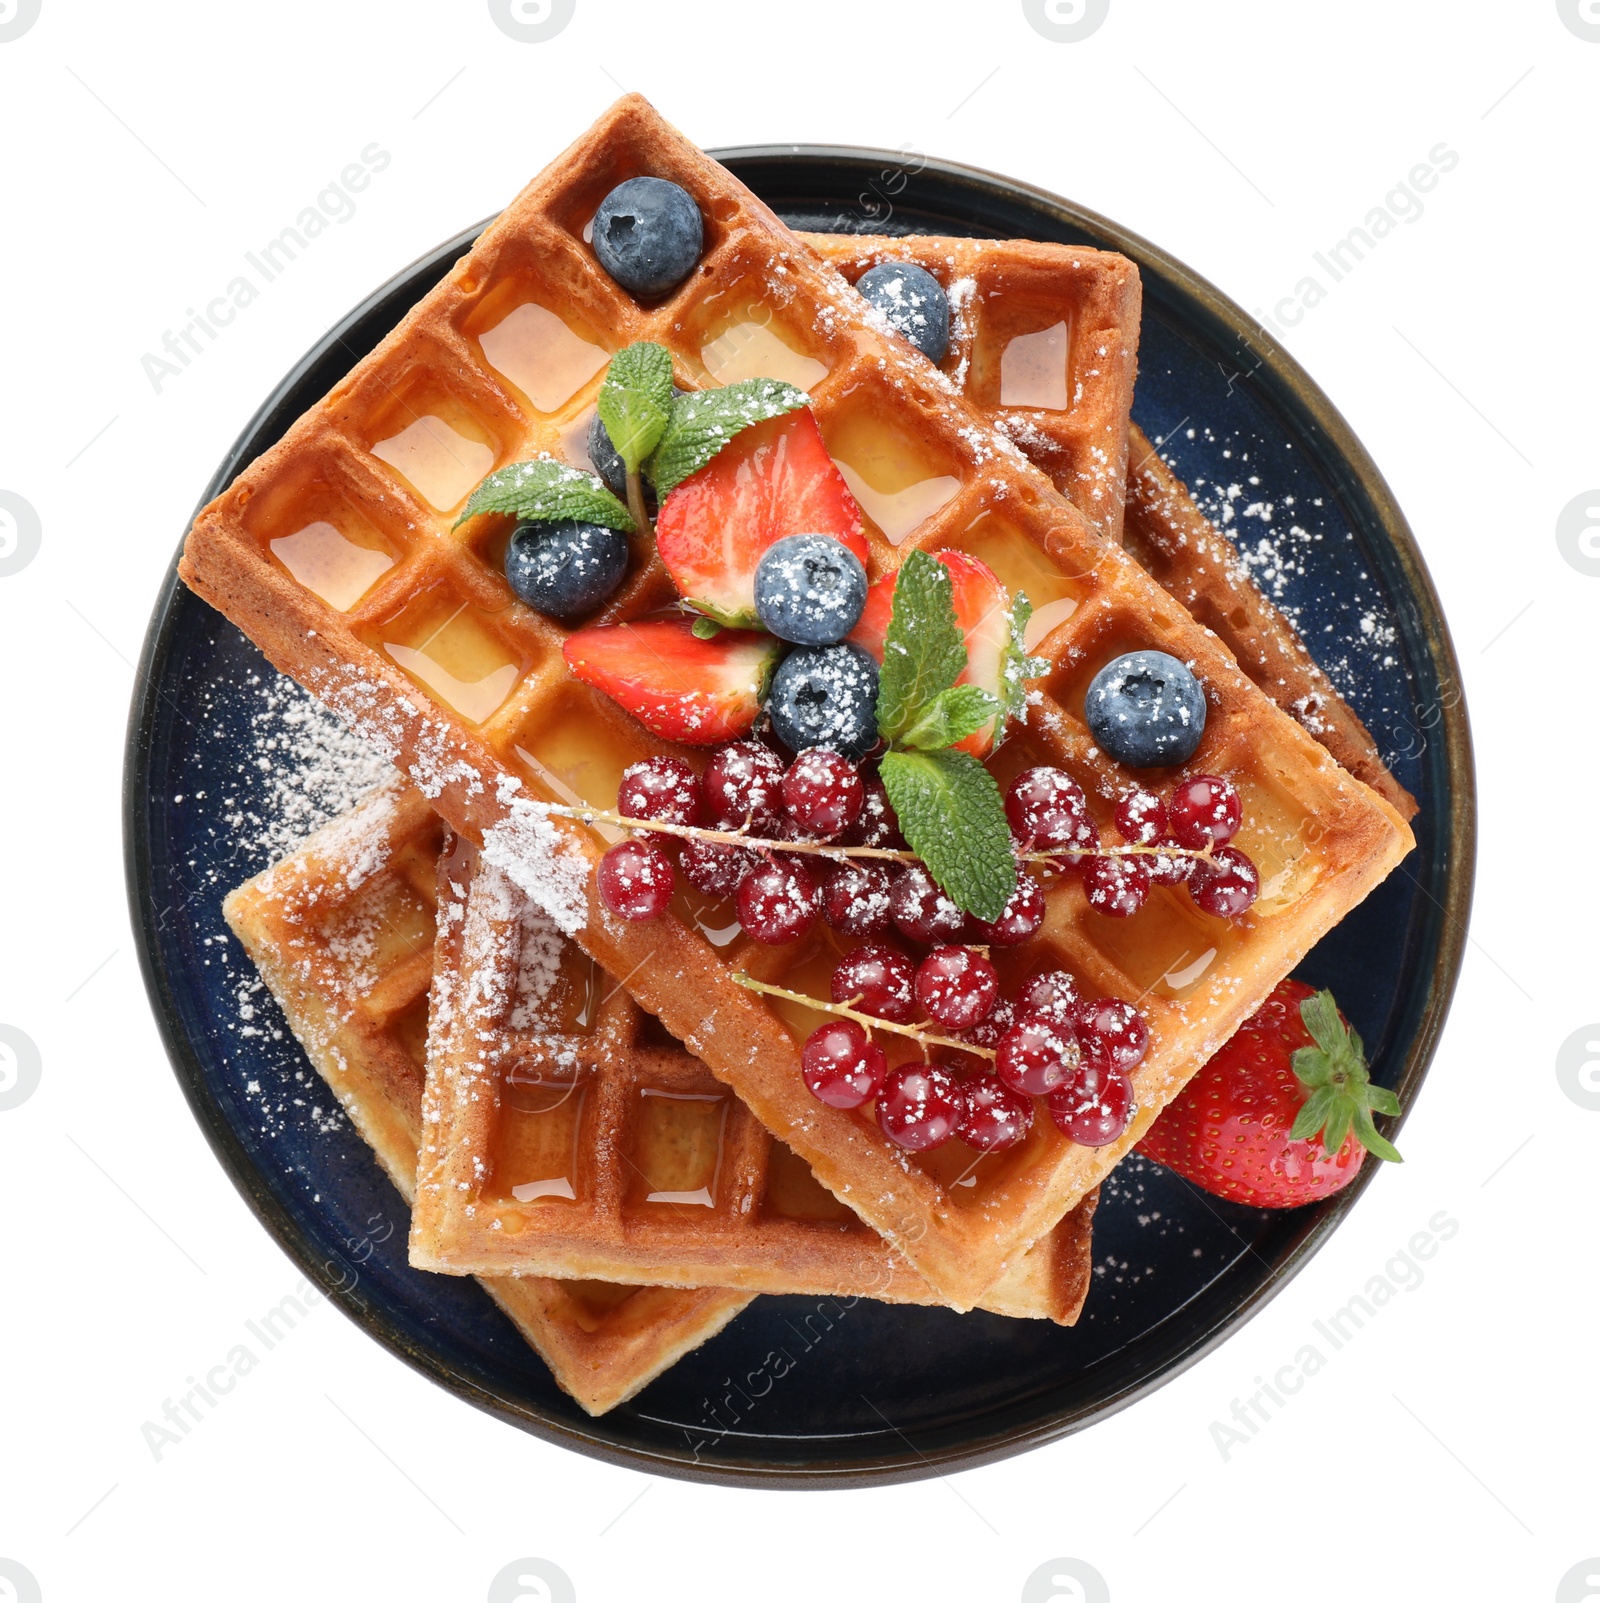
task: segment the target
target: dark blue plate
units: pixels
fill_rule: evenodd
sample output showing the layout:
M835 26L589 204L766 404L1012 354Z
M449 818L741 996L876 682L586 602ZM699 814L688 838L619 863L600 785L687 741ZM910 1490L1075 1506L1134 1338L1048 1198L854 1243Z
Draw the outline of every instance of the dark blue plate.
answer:
M1160 1385L1240 1325L1300 1268L1357 1201L1374 1164L1340 1196L1316 1208L1271 1214L1216 1202L1136 1157L1122 1164L1105 1190L1095 1228L1096 1279L1078 1328L869 1303L766 1297L628 1404L595 1421L573 1405L475 1283L410 1270L403 1207L300 1053L220 919L221 895L268 862L260 821L282 816L285 798L252 759L267 738L302 745L304 703L235 629L173 577L157 602L138 677L126 757L126 861L132 912L153 1007L191 1107L233 1181L292 1258L380 1342L461 1397L545 1438L630 1466L719 1481L833 1485L915 1477L995 1459L1083 1427ZM1451 647L1428 576L1400 512L1366 453L1312 381L1236 306L1171 258L1097 216L991 174L872 151L792 148L725 152L726 163L796 227L1023 237L1108 247L1134 257L1144 273L1145 317L1135 414L1213 511L1226 507L1266 578L1421 804L1417 852L1306 960L1302 977L1333 988L1371 1048L1377 1078L1414 1104L1457 977L1471 887L1474 815L1469 736ZM243 433L201 498L208 501L368 351L471 243L473 228L420 260L355 310L294 367Z

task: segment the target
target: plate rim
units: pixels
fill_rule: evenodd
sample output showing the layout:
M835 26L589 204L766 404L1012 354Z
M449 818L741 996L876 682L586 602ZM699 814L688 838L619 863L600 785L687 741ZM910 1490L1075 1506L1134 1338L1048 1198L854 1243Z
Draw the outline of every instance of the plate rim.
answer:
M1364 1193L1380 1165L1366 1164L1354 1183L1318 1208L1262 1281L1209 1328L1176 1342L1177 1351L1150 1373L1096 1402L940 1447L868 1458L782 1462L698 1461L690 1455L617 1442L508 1398L448 1363L381 1312L354 1298L266 1183L206 1080L204 1065L181 1025L170 975L161 959L150 846L141 825L151 734L159 709L157 671L168 657L178 607L186 594L174 558L157 598L137 665L124 745L122 810L125 884L140 968L159 1034L186 1101L219 1164L255 1216L291 1260L373 1339L451 1394L541 1439L622 1467L681 1479L734 1486L834 1489L912 1481L989 1464L1085 1429L1132 1405L1201 1360L1259 1312L1313 1257ZM1039 187L979 167L917 156L918 171L949 187L1007 199L1132 258L1140 268L1147 301L1183 310L1188 323L1198 306L1215 341L1235 340L1259 359L1248 374L1317 441L1316 465L1357 503L1364 503L1400 566L1438 684L1461 687L1458 661L1433 582L1404 515L1372 457L1328 397L1280 343L1239 305L1174 256L1111 219ZM1405 1122L1434 1056L1462 965L1476 862L1476 794L1470 727L1463 696L1439 705L1451 848L1445 861L1441 938L1428 978L1428 995L1406 1050L1398 1085ZM416 274L470 247L488 219L426 251L361 300L290 367L235 439L199 501L202 507L234 478L254 438L301 380L354 327L409 289ZM821 163L839 171L878 171L903 161L906 153L853 145L783 143L711 149L707 154L738 171L765 164L791 170Z

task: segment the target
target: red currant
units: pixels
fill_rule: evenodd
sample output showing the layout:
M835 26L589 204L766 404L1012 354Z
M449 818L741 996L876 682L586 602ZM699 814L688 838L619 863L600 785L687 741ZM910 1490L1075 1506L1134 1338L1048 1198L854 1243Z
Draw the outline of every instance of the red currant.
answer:
M1152 885L1178 886L1188 883L1192 877L1197 859L1176 851L1149 856L1143 859L1147 867ZM1155 844L1176 847L1177 843L1168 835Z
M1085 847L1095 843L1097 832L1088 810L1086 798L1079 784L1061 769L1039 766L1025 770L1013 781L1005 797L1005 809L1011 828L1025 850L1051 851L1065 847ZM1075 856L1068 856L1065 861L1076 862Z
M1091 1147L1103 1147L1115 1141L1126 1131L1134 1110L1132 1087L1127 1075L1120 1070L1085 1062L1062 1084L1049 1095L1047 1103L1052 1118L1063 1134L1078 1144Z
M1005 1150L1018 1144L1028 1135L1034 1116L1033 1099L1017 1093L992 1074L986 1074L965 1083L965 1111L956 1129L957 1137L971 1147L984 1152Z
M1080 1000L1077 982L1071 974L1059 969L1040 973L1028 982L1018 999L1020 1012L1024 1016L1037 1014L1059 1023L1072 1023L1072 1007Z
M1043 924L1046 908L1044 894L1038 880L1025 869L1019 868L1016 887L998 919L992 923L973 920L976 943L1004 946L1017 945L1033 936Z
M995 1051L1006 1034L1015 1024L1020 1016L1016 1004L1008 999L999 997L990 1013L976 1024L961 1032L962 1038L976 1046Z
M802 1075L811 1094L830 1107L850 1110L876 1097L887 1073L887 1062L881 1049L869 1039L863 1027L854 1020L836 1019L816 1029L806 1042L802 1052Z
M855 822L845 830L841 838L844 844L870 846L889 849L905 849L906 843L900 830L898 820L882 780L875 772L865 778L863 803Z
M1086 1060L1129 1072L1143 1060L1148 1050L1149 1034L1144 1018L1132 1004L1116 998L1077 1001L1072 1010L1072 1021Z
M966 919L962 910L948 898L921 863L904 866L895 878L890 894L890 911L896 926L908 939L927 944L955 939L964 931Z
M690 826L696 822L700 808L699 781L693 770L681 759L668 756L655 756L630 765L623 771L618 791L617 807L624 816Z
M781 793L784 766L780 758L766 746L754 741L739 741L722 748L713 755L701 781L701 793L708 816L719 827L738 830L748 822L751 833L769 839L782 818Z
M672 862L666 851L655 842L641 839L626 839L610 847L601 859L596 875L600 897L607 910L618 917L632 921L652 920L665 912L673 896L674 874Z
M1070 1026L1038 1015L1023 1017L1003 1038L997 1051L995 1071L1003 1082L1019 1093L1030 1095L1046 1094L1062 1083L1080 1061L1080 1049Z
M690 838L684 841L680 854L680 865L686 878L695 889L706 895L721 899L733 895L743 879L755 865L756 860L752 853L739 848Z
M824 916L832 927L844 933L860 937L872 937L886 933L890 925L890 891L892 876L887 866L877 862L854 860L836 864L826 872L824 884Z
M998 996L998 978L992 962L968 946L944 946L935 949L922 962L917 970L915 989L918 1002L932 1021L953 1030L965 1030L979 1023L992 1011Z
M1167 805L1168 829L1172 838L1181 846L1199 850L1210 844L1224 845L1234 837L1242 822L1242 803L1237 789L1227 779L1200 774L1175 786Z
M834 1003L851 1005L861 1012L893 1022L906 1023L914 1017L916 965L910 957L894 948L878 945L863 945L846 954L837 965L831 978L830 998Z
M1114 917L1128 917L1139 911L1147 899L1151 882L1150 872L1140 856L1102 856L1085 859L1082 869L1083 888L1090 906L1103 915Z
M896 1144L910 1151L926 1151L944 1144L955 1132L965 1110L964 1087L948 1067L939 1063L910 1063L890 1073L877 1100L877 1117L881 1130Z
M781 789L783 803L789 814L815 840L831 840L855 823L864 805L865 787L858 771L846 757L826 747L814 747L800 753L785 774Z
M1123 839L1131 843L1144 845L1153 844L1165 834L1167 829L1167 818L1165 805L1157 795L1143 789L1134 789L1118 802L1115 812L1116 826Z
M1197 859L1190 883L1190 893L1197 906L1207 913L1224 918L1238 918L1252 906L1260 891L1260 878L1256 866L1246 854L1231 846L1217 847L1210 861Z
M795 941L809 929L819 913L822 891L817 873L806 860L774 859L758 863L741 881L737 895L739 921L746 934L762 944L779 945Z

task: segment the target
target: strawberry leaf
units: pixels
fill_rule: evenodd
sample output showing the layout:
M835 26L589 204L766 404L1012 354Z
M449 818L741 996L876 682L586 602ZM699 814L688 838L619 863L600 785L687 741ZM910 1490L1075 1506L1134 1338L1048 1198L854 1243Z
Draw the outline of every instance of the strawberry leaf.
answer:
M673 374L670 354L661 345L645 341L629 345L612 358L597 398L597 412L628 474L635 473L656 448L668 424L673 396Z
M925 703L913 723L900 737L900 744L911 749L934 750L954 745L991 721L1000 707L999 701L985 690L973 685L954 685L940 692Z
M932 752L891 751L882 758L880 773L906 839L945 894L963 910L985 921L997 920L1015 890L1017 869L1000 791L990 772L970 754L945 750Z
M770 379L750 379L722 387L672 397L668 422L645 469L661 498L708 463L743 429L810 405L808 395L790 384Z
M504 513L523 520L549 521L576 520L631 533L635 531L635 522L624 505L594 476L549 457L510 464L488 475L473 492L454 526L482 513Z
M1316 1045L1297 1049L1291 1059L1294 1072L1310 1092L1289 1131L1293 1139L1312 1139L1320 1134L1325 1152L1337 1152L1352 1129L1363 1148L1388 1162L1403 1161L1394 1146L1375 1129L1372 1113L1399 1114L1400 1102L1392 1090L1371 1084L1360 1036L1343 1021L1331 992L1323 990L1306 999L1299 1008L1302 1020Z
M953 685L967 664L967 647L955 613L952 582L948 569L920 548L909 553L896 578L890 623L886 632L877 708L880 735L896 744L919 719L926 704Z

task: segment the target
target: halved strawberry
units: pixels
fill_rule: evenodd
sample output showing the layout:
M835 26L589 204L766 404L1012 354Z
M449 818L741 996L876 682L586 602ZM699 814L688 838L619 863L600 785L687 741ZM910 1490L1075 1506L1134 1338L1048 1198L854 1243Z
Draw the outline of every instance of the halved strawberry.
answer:
M1004 702L1004 662L1009 640L1009 597L995 574L982 560L960 551L940 551L935 558L951 572L955 616L967 642L968 662L957 683L977 685ZM899 570L871 585L860 620L849 638L869 651L881 665ZM983 758L994 748L1000 715L952 748Z
M762 633L725 631L706 641L695 637L688 615L581 629L567 639L562 652L574 677L604 692L653 732L667 739L693 745L712 745L739 738L751 728L762 706L771 676L784 647L781 641Z
M869 556L859 506L827 452L815 419L807 408L741 430L709 463L672 490L661 505L656 526L657 549L681 596L695 608L731 628L755 627L754 576L761 557L776 540L796 533L819 533L840 539L864 564Z

